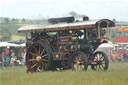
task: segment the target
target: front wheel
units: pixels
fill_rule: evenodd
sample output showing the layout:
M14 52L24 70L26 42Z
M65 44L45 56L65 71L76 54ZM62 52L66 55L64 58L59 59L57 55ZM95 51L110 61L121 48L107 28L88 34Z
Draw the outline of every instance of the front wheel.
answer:
M101 70L106 71L107 70L109 65L109 61L107 55L103 52L99 51L95 53L94 54L94 58L91 65L92 70L96 70L94 71L98 70Z
M85 53L81 52L82 51L78 51L76 52L72 55L71 66L72 70L79 71L86 71L88 67L88 59Z

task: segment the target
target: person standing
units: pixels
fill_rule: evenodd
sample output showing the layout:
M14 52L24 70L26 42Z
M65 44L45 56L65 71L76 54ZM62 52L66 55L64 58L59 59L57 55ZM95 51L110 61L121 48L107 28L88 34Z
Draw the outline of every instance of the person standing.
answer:
M128 51L127 49L123 56L123 58L124 62L128 62Z
M26 63L26 50L25 48L22 54L22 61L25 65Z
M9 47L7 47L6 50L6 62L7 66L10 66L10 61L11 59L9 55Z
M10 64L11 66L14 65L14 61L16 60L16 57L14 52L11 48L11 60Z
M3 67L6 66L6 59L5 61L6 57L6 54L5 49L3 49L2 54L2 65Z

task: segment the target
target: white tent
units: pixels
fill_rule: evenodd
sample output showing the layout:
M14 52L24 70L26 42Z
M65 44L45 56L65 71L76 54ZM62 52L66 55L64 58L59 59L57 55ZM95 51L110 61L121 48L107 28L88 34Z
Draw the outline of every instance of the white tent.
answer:
M5 42L0 42L0 47L18 47L19 45L11 43Z
M24 44L19 44L18 47L25 47L26 45L26 43L22 43Z

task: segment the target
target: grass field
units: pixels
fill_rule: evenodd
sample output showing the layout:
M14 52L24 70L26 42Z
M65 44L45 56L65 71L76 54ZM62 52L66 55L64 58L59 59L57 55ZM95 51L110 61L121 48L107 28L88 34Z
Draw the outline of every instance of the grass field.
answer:
M90 68L86 71L88 72L74 72L70 70L62 71L57 71L53 72L51 71L43 72L31 73L27 73L25 72L26 68L25 66L13 67L4 68L0 68L0 85L128 85L128 63L110 63L109 69L105 72L97 71L98 72L94 71L93 72Z
M2 38L3 34L7 34L5 35L9 37L10 36L11 36L11 40L16 40L25 39L25 35L22 33L18 33L18 29L23 26L33 25L35 24L0 24L0 40ZM8 35L9 34L11 35Z

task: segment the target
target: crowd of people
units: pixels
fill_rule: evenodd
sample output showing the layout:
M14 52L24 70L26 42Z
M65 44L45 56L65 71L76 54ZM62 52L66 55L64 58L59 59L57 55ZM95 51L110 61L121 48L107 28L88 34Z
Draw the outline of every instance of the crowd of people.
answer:
M114 62L119 61L124 62L128 62L128 50L127 50L122 54L118 53L118 51L112 50L111 50L110 54L111 52L110 57L110 62Z
M19 66L19 65L24 65L25 64L26 50L24 47L23 50L18 48L16 49L16 48L9 48L9 47L5 47L0 49L0 67L7 67L7 66ZM19 50L18 49L19 49ZM19 51L20 50L20 51ZM21 52L22 51L22 52Z

